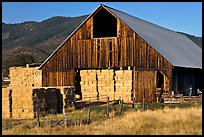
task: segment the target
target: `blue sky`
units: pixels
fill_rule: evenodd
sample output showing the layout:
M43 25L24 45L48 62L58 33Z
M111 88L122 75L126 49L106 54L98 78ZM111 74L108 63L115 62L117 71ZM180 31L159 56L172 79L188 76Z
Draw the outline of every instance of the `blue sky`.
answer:
M69 17L78 16L89 14L93 12L101 3L106 5L125 12L132 15L156 24L158 25L172 30L179 31L198 36L202 36L202 2L2 2L2 21L5 23L18 23L26 21L37 21L39 22L54 16L65 16Z

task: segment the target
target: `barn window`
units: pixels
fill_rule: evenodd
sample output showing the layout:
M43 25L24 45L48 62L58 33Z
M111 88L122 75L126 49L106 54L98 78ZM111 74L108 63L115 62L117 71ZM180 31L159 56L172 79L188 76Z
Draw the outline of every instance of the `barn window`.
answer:
M103 8L97 12L93 17L93 36L94 38L109 37L117 37L117 19L106 10Z

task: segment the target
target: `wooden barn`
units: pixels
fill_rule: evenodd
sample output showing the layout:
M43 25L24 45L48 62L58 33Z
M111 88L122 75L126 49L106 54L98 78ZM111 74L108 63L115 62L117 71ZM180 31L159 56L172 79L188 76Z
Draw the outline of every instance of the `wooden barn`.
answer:
M39 68L42 72L42 86L46 87L51 86L75 86L77 94L80 94L82 98L86 96L98 96L105 95L110 96L111 100L116 100L119 98L123 98L125 102L141 102L144 96L150 102L156 101L156 97L157 91L164 93L172 93L170 92L181 93L188 97L190 89L192 89L192 95L197 95L197 89L203 90L203 79L201 75L202 67L202 49L184 35L175 32L146 21L112 8L101 4L94 12L89 15L47 59L43 62Z

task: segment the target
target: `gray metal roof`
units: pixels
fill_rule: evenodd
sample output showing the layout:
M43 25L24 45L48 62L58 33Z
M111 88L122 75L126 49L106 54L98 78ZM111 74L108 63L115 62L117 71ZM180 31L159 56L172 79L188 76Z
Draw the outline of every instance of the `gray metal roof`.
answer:
M103 6L106 8L125 23L128 26L132 29L139 35L164 57L174 66L184 67L191 68L202 68L202 49L188 38L185 35L177 33L173 31L159 26L141 19L135 17L115 9L111 8L107 6Z

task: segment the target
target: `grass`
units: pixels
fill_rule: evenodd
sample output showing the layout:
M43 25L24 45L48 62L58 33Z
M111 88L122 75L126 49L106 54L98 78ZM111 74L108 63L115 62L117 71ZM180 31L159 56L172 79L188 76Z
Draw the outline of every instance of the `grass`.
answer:
M110 111L108 118L107 113L106 105L96 106L91 106L91 123L87 125L88 107L81 110L72 110L67 114L67 118L69 122L69 127L65 128L63 121L59 124L52 127L49 125L53 125L63 118L63 114L54 115L50 114L43 119L41 117L41 127L37 128L37 123L35 119L27 120L22 120L2 119L2 134L35 134L39 135L43 134L47 135L54 134L76 135L80 134L111 135L125 134L134 135L132 134L141 135L170 135L174 134L178 135L182 134L187 135L202 135L202 102L200 103L191 103L173 104L169 104L161 105L163 104L154 103L150 104L146 111L142 111L142 105L136 105L133 109L130 105L124 104L123 107L123 111L124 112L120 113L120 105L116 104L116 105L110 104Z

